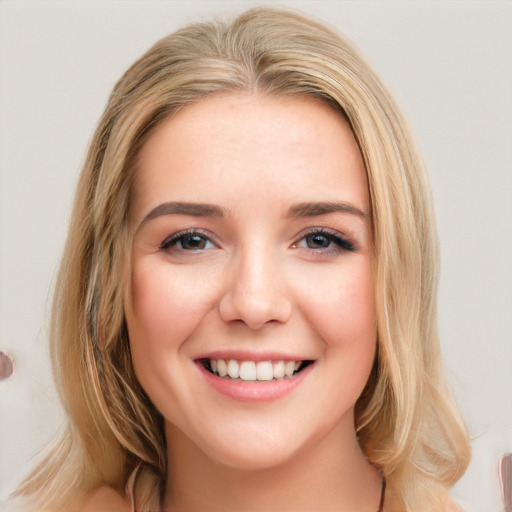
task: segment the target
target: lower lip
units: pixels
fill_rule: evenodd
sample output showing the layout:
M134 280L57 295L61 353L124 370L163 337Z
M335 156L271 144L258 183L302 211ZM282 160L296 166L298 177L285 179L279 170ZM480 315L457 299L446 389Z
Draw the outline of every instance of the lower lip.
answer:
M297 374L291 377L269 381L250 381L234 380L217 376L211 373L198 363L199 368L207 383L217 392L232 399L242 402L268 402L277 400L290 393L302 383L313 368L314 363L309 365L303 370Z

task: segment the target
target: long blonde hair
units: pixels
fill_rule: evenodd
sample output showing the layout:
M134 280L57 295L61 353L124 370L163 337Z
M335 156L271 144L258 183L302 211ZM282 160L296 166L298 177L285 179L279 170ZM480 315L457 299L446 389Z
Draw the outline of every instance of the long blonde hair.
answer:
M70 229L55 293L51 335L51 348L57 384L68 418L67 427L52 450L18 490L19 494L34 497L36 510L72 510L89 491L104 484L123 490L132 475L137 474L133 490L138 512L157 512L165 486L167 466L163 420L136 380L132 366L123 309L124 287L129 286L130 192L136 185L135 161L138 150L156 125L188 104L218 92L254 91L263 94L288 94L312 96L337 108L350 124L364 158L370 192L374 235L373 270L377 309L378 353L372 374L356 408L356 426L361 446L369 460L380 468L405 511L442 510L441 496L463 473L469 461L468 438L444 378L437 335L436 306L438 275L437 241L428 184L420 158L398 108L376 75L343 37L319 23L292 12L258 7L232 20L192 24L161 40L128 70L115 87L92 142L79 183Z

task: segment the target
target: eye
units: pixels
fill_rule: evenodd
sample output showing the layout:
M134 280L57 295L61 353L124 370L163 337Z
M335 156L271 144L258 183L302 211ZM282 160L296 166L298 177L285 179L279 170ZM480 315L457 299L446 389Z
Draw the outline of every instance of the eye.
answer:
M315 249L319 249L328 248L333 242L331 238L321 233L314 233L305 237L305 241L308 248Z
M293 244L293 248L302 248L314 250L316 252L331 254L335 254L347 251L354 252L356 249L354 245L344 236L339 232L325 228L319 228L305 234L298 242Z
M210 236L200 231L194 230L189 231L182 231L174 234L166 238L160 246L160 249L169 249L174 248L183 251L200 251L215 248L216 246L212 241Z

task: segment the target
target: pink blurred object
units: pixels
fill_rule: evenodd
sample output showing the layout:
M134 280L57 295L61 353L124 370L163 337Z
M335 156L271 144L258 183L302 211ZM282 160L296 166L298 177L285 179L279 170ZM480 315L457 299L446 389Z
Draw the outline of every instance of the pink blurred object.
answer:
M512 453L505 453L501 458L499 464L499 474L501 489L502 498L505 512L512 512Z
M14 375L15 371L15 367L14 358L8 354L4 352L0 351L0 381L5 380L11 379Z

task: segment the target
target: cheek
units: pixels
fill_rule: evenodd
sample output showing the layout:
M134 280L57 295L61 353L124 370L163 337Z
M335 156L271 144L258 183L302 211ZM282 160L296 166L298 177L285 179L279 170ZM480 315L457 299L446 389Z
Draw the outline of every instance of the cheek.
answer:
M135 373L139 382L157 408L166 417L179 424L182 407L183 395L189 403L194 403L194 397L188 395L184 385L191 356L187 352L187 341L210 310L214 291L203 286L204 280L197 270L191 274L182 268L178 269L149 256L135 261L132 268L131 295L126 298L125 312L131 353Z
M135 321L144 326L148 333L156 335L160 332L165 333L176 332L182 329L199 315L208 301L208 295L202 287L197 277L187 275L188 273L172 272L171 267L167 265L151 264L136 264L132 273L132 293L131 297L132 315Z
M307 294L303 310L325 343L332 347L340 346L345 350L354 348L360 351L364 346L373 354L376 338L376 329L374 295L370 267L367 263L339 269L332 271L323 279L318 275L315 280L315 286L309 287L314 291Z
M326 394L322 407L332 413L325 416L325 421L338 420L349 411L353 409L367 382L374 362L377 338L373 287L369 265L363 264L330 268L309 278L307 287L301 289L301 310L314 334L323 348L321 360L323 380L321 387L337 391ZM307 293L307 289L315 291Z
M164 353L169 352L166 357L171 358L176 357L181 346L193 332L211 307L215 291L202 285L201 275L189 275L190 272L177 271L165 263L155 262L148 258L147 262L142 261L134 265L132 273L132 286L131 295L127 301L126 316L131 348L136 369L156 361L162 361Z

